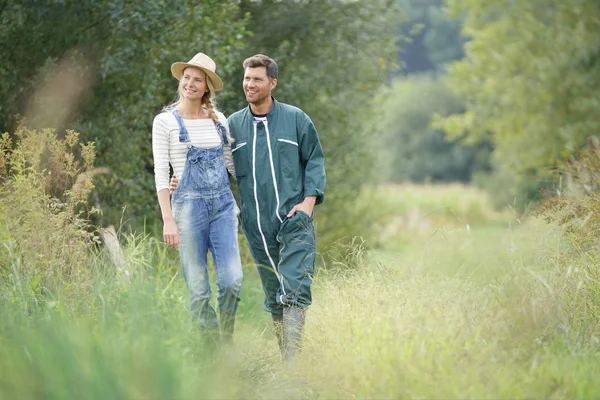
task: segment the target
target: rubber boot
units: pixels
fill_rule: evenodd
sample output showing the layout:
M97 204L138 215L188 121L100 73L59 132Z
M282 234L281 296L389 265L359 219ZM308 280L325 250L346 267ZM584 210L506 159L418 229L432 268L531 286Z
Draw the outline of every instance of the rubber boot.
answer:
M212 353L219 346L220 342L220 334L218 326L210 326L208 327L203 327L200 329L202 346L204 351L208 353Z
M284 352L283 349L283 314L277 314L273 313L271 314L273 322L274 330L280 351L282 355L282 357Z
M291 361L300 350L302 345L302 338L304 329L305 317L305 311L303 308L296 306L289 306L284 308L283 321L284 330L283 333L283 360L287 362Z
M233 342L233 336L235 324L235 314L221 312L220 315L221 337L222 343L227 346Z

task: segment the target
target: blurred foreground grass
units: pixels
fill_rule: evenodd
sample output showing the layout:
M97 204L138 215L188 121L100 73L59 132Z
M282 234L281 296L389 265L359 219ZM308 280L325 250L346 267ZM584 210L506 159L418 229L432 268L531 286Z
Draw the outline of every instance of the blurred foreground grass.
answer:
M580 293L600 293L590 278L598 269L591 260L561 257L569 249L560 230L537 219L518 221L509 213L493 211L483 193L465 186L414 186L380 187L369 200L386 222L376 240L358 241L329 269L320 268L314 282L314 303L308 313L304 353L292 365L281 365L269 318L262 310L262 292L256 272L249 266L246 271L235 345L211 357L198 346L198 336L190 329L187 310L187 294L178 272L178 260L149 237L129 241L126 250L132 283L123 281L101 261L89 268L94 278L86 289L68 286L48 300L25 279L3 280L0 295L0 398L13 399L53 398L146 399L239 398L250 399L319 398L594 398L600 389L599 331L598 322L582 304L595 300Z

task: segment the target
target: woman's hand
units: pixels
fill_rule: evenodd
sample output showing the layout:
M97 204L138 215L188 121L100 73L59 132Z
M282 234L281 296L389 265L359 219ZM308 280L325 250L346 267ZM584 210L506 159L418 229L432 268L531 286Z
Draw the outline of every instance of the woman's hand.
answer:
M170 181L170 189L169 187L170 193L173 193L176 189L178 185L179 182L176 176L174 175L173 175Z
M168 219L164 221L163 232L163 237L166 243L170 246L178 250L180 239L178 229L174 220L172 219Z

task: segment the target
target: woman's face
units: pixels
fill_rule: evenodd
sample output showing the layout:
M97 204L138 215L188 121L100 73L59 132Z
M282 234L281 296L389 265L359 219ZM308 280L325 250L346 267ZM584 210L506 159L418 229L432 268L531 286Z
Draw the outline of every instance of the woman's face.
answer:
M195 100L201 100L205 93L209 91L206 81L206 75L204 71L198 68L192 67L187 67L184 71L179 85L182 98L194 101Z

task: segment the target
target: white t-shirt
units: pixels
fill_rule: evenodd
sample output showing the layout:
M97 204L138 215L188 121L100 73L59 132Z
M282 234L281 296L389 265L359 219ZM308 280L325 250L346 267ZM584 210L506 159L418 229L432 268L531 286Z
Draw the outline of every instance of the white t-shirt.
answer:
M186 143L179 142L179 126L175 117L171 112L163 112L154 117L152 132L152 143L154 163L155 182L157 192L169 188L169 162L173 168L175 176L182 178L188 149ZM192 146L200 148L211 148L219 146L222 142L212 119L182 119L187 130ZM226 166L230 174L235 178L235 172L231 150L231 144L224 144L224 155ZM216 112L219 120L229 132L227 120L222 113Z

